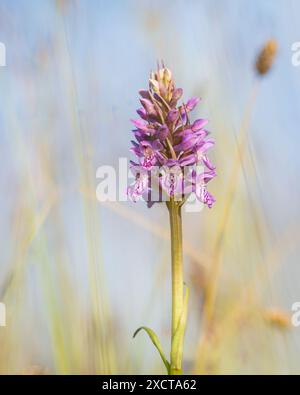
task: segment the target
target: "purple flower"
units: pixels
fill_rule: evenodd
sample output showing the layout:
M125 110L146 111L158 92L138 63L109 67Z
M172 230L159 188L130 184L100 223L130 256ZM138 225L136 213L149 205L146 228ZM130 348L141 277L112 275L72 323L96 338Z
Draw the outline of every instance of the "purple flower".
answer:
M148 172L145 171L137 166L133 166L132 168L135 172L136 173L135 177L136 177L135 181L133 185L129 186L127 190L127 194L131 200L135 202L137 201L145 194L149 191L149 177Z
M159 181L162 188L167 194L167 195L171 197L182 198L184 191L185 185L184 178L184 174L181 166L176 163L172 163L171 161L167 163L168 166L163 168L163 171L161 171Z
M205 204L210 208L211 208L215 201L215 199L207 190L205 186L202 186L196 190L196 196L201 202Z
M191 123L190 115L200 100L194 96L185 103L177 105L183 94L183 90L176 87L170 70L163 66L150 74L148 90L139 90L141 106L137 111L139 119L132 120L135 127L133 131L135 137L131 150L138 158L138 163L132 162L136 177L135 182L128 189L128 195L133 201L137 201L140 197L151 191L149 179L154 177L157 185L171 197L178 196L186 196L194 192L198 199L210 208L215 200L206 188L208 182L216 176L215 167L208 158L207 152L214 144L214 140L207 137L209 133L205 128L208 122L206 119L197 119ZM196 174L194 166L203 166L202 174ZM164 171L157 171L157 166L163 166ZM151 206L151 201L147 203Z
M194 98L189 99L186 104L185 106L187 110L188 111L192 111L196 106L200 100L200 99L196 97L192 97Z

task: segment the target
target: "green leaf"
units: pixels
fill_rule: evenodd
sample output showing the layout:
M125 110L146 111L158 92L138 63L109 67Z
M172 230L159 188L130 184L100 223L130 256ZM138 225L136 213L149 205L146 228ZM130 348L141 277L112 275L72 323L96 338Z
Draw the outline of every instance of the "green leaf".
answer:
M171 367L180 370L181 368L181 364L183 352L183 345L186 326L187 316L188 310L188 306L189 288L186 288L185 296L184 301L183 308L179 322L176 330L173 336L172 343L173 346L172 349L171 361L175 361L175 366Z
M163 351L158 337L155 333L154 331L147 327L143 326L136 330L133 336L133 338L137 335L139 331L144 330L146 331L152 342L158 351L163 362L166 368L168 373L169 373L170 369L170 364L166 358Z

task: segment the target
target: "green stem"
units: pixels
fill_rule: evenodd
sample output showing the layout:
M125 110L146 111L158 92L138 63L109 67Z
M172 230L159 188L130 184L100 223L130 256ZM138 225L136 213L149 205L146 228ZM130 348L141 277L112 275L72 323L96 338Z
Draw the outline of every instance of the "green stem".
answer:
M174 342L174 335L179 326L181 317L183 310L183 304L184 300L183 293L183 265L182 242L182 231L181 208L181 204L171 199L167 204L169 212L171 235L171 244L172 266L172 332L171 349L170 372L171 375L178 375L182 374L182 356L179 360L174 358L175 353L173 348L177 346Z

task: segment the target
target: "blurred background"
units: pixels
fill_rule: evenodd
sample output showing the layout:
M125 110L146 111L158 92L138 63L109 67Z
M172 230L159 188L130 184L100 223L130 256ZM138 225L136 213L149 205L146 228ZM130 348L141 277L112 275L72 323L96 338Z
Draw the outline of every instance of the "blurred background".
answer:
M99 203L96 198L96 169L103 164L118 167L119 157L130 157L131 122L138 104L138 90L147 86L149 72L161 58L173 72L177 86L184 88L184 99L197 95L203 98L193 116L208 117L210 130L217 143L209 156L217 166L218 176L209 186L217 201L213 209L183 214L185 261L185 281L192 290L185 347L184 368L187 373L210 374L288 374L300 374L300 328L291 326L292 304L300 300L300 234L299 133L300 67L292 66L292 44L300 39L300 3L296 0L200 0L88 0L13 0L0 0L0 41L6 45L6 67L0 67L0 148L2 163L0 170L0 301L6 305L6 327L0 327L0 373L44 374L109 373L129 374L164 373L164 368L152 344L143 332L134 341L131 336L138 326L147 325L157 333L167 354L169 349L171 297L168 212L163 204L148 209L143 203L117 202ZM261 77L255 71L255 60L262 46L271 38L277 40L278 52L272 70Z

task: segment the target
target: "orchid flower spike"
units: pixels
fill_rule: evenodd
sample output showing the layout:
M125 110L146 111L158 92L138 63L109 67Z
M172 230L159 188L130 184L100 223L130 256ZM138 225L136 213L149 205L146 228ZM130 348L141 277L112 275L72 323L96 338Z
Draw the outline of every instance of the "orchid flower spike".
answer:
M210 208L216 200L207 190L207 183L216 176L215 168L208 158L207 152L214 144L214 140L208 137L209 133L206 128L208 120L204 119L197 119L191 122L191 113L199 102L199 98L193 97L186 101L179 104L184 91L180 88L176 88L171 70L162 65L158 65L157 71L150 74L148 89L139 91L141 107L136 111L141 118L132 120L134 127L133 133L134 137L131 150L136 155L137 160L131 164L136 178L135 183L128 188L128 196L135 201L142 197L149 199L151 195L151 182L159 186L171 199L176 194L184 199L191 193L195 193L197 198ZM191 177L195 166L203 166L203 172L209 171L211 177ZM172 177L168 177L169 183L164 182L166 170L170 170ZM157 171L157 167L164 168L163 174ZM150 198L147 203L153 204ZM182 188L177 188L179 183ZM174 171L175 167L180 170Z

